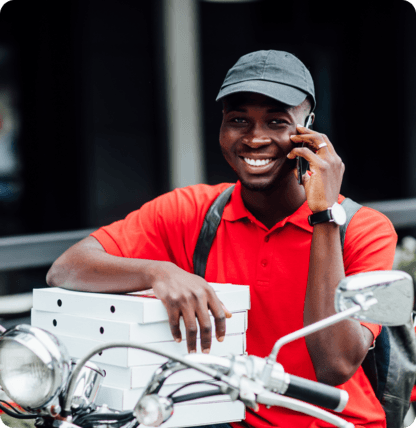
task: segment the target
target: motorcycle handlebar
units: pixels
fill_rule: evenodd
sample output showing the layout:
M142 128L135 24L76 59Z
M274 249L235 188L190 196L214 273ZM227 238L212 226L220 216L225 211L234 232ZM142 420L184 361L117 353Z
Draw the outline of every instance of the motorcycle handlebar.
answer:
M341 412L346 406L349 397L347 391L343 390L324 384L299 377L293 375L289 375L289 384L284 394L286 396L298 399L309 403L315 405L339 412Z
M344 390L339 389L331 386L285 373L282 366L275 362L274 368L270 375L272 380L266 387L268 390L277 390L281 394L289 397L298 399L309 403L315 405L339 412L345 408L349 398L348 393ZM206 364L213 368L222 369L228 374L233 365L230 359L222 357L215 357L202 354L193 354L189 359L197 361L202 364ZM248 357L243 360L245 369L240 369L246 375L250 373L249 361L255 365L250 367L255 374L250 377L255 381L259 378L264 366L265 361L257 357Z

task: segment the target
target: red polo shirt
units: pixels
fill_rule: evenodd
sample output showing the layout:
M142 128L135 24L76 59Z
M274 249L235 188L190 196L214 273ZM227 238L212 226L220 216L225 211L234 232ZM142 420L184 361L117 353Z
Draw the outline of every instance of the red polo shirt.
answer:
M307 217L311 212L306 202L293 214L268 229L245 208L241 196L241 184L237 182L230 201L225 208L207 263L206 278L208 282L243 284L250 286L251 306L248 317L247 352L262 357L268 355L277 339L303 327L303 311L307 282L311 241L313 229L308 223ZM108 253L123 257L170 261L189 272L193 272L193 253L206 212L216 197L231 184L224 183L216 186L197 185L175 190L143 205L140 209L131 213L124 219L102 228L92 234L103 246ZM397 237L392 225L385 216L369 208L362 208L353 218L347 230L344 249L344 265L347 276L360 272L391 269L393 261ZM356 426L385 427L384 411L375 396L370 383L360 367L351 379L339 387L348 391L350 398L347 406L342 415ZM278 407L267 409L262 405L258 413L247 412L246 423L259 428L274 426L283 428L304 427L325 427L329 425L312 417ZM310 379L316 380L314 369L304 339L300 339L281 348L278 358L286 372ZM380 326L365 324L377 336L380 331ZM345 198L340 195L339 202Z

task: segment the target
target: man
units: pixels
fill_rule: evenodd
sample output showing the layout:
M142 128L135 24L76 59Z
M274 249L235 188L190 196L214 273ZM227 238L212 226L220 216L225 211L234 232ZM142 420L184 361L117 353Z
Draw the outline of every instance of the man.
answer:
M391 269L397 237L391 224L383 215L367 208L359 210L348 227L343 252L340 243L339 221L330 221L329 207L335 215L343 198L339 193L345 167L327 136L303 127L308 116L314 117L315 98L312 77L304 65L290 53L275 51L260 51L243 56L228 73L217 98L223 102L223 119L220 131L221 151L239 179L223 214L208 260L205 279L193 274L193 253L206 212L218 195L231 184L226 183L214 186L198 185L175 190L148 203L122 220L99 230L71 248L56 261L48 274L47 284L78 290L108 292L128 292L152 288L167 308L173 337L180 342L179 318L184 318L188 351L195 352L197 325L201 326L201 352L209 352L211 344L211 327L208 310L214 315L217 340L223 341L227 312L206 282L227 282L250 285L251 299L247 335L247 353L263 357L269 354L275 341L282 336L334 314L334 290L344 276L365 271ZM342 415L357 426L385 427L385 414L360 366L381 327L352 320L347 320L285 346L280 352L278 360L289 373L334 385L349 392L350 400ZM258 413L247 411L245 426L308 427L322 426L319 420L286 409L261 407ZM296 155L306 159L310 166L300 185L297 180ZM350 140L356 151L357 141Z

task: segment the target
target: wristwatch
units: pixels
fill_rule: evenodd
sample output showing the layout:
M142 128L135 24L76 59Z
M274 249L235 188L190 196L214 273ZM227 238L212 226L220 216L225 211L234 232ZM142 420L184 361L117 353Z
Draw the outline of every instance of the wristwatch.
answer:
M308 216L309 225L313 226L320 223L327 222L333 222L337 224L337 225L341 225L345 224L346 220L346 213L343 207L339 203L334 203L331 207L326 210L319 212L313 214Z

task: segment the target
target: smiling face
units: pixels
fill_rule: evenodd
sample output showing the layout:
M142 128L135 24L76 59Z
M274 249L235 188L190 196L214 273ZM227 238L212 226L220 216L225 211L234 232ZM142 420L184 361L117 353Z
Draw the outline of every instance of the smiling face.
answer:
M290 107L261 94L251 93L240 93L226 97L224 101L223 119L220 131L220 144L224 157L236 173L243 186L250 190L259 191L268 190L278 186L281 181L296 180L293 171L296 166L296 161L287 159L287 155L294 147L289 136L297 133L296 124L304 124L305 118L309 114L310 105L307 99L297 107Z

